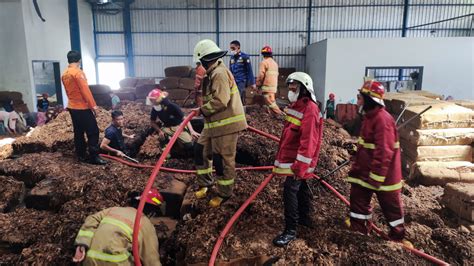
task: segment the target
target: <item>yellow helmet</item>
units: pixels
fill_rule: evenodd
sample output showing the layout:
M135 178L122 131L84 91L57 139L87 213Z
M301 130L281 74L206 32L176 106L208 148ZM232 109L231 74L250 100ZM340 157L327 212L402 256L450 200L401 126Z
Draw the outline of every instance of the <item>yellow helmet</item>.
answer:
M199 61L205 57L208 56L207 60L205 61L210 61L223 57L228 52L226 51L222 51L217 45L214 41L207 39L199 41L194 48L193 59L195 62ZM216 55L214 56L208 57L210 56L208 55Z
M297 81L298 81L310 92L312 100L316 103L317 102L315 92L313 87L313 83L312 79L307 73L301 72L295 72L291 74L290 74L287 79L286 81L287 83L291 83L296 80Z

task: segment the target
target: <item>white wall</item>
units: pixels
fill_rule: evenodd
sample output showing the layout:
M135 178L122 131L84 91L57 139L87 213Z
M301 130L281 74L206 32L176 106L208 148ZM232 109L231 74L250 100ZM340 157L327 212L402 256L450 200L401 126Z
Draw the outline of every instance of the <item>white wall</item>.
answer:
M29 74L26 41L23 21L22 6L21 1L17 0L5 0L0 2L0 90L20 91L25 97L25 101L31 108L32 104L31 81Z
M355 99L357 92L361 85L366 66L423 66L423 90L427 90L447 96L451 95L456 99L469 99L474 100L474 38L464 37L454 38L397 38L375 39L328 39L326 44L319 42L310 46L322 46L327 45L326 69L324 90L326 94L334 91L338 103L345 102ZM312 71L318 67L309 65L308 69Z
M327 57L326 59L327 51L327 40L323 40L316 45L307 46L306 51L307 58L306 63L306 69L308 70L308 74L312 77L313 81L313 88L315 89L317 100L325 104L325 93L326 71Z
M32 66L32 60L59 61L61 72L67 68L68 64L66 54L71 49L69 26L68 2L63 0L49 0L38 1L42 16L47 21L43 22L37 15L31 0L22 0L22 4L28 54L28 68L32 85L31 90L34 93L34 86ZM63 103L66 103L67 98L63 87ZM37 98L33 94L33 100Z
M59 61L61 73L68 67L67 52L71 50L69 23L68 0L37 0L45 23L38 17L31 0L0 0L0 89L18 91L22 93L25 102L30 110L35 110L36 100L32 66L32 60L40 60ZM95 54L93 34L92 15L90 5L84 0L78 0L78 6L81 40L81 47L83 59L83 67L90 84L95 84ZM63 102L67 105L67 98L63 87Z
M83 0L78 0L78 11L80 27L81 49L83 71L85 72L89 84L97 84L97 80L95 66L95 51L93 29L93 23L92 12L90 4Z

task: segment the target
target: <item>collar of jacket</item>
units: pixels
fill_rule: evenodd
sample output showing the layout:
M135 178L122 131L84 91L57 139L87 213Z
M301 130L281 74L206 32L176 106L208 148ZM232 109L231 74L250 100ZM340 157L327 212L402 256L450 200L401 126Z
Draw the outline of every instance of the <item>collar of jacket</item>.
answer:
M377 114L384 108L382 106L378 107L378 106L376 107L372 110L369 111L365 113L365 117L369 118L373 118Z
M290 108L295 108L293 109L300 108L301 108L307 105L308 101L309 101L311 100L307 97L303 97L299 99L294 103L290 105Z
M223 61L221 57L220 59L218 59L216 63L209 68L206 72L207 75L209 76L212 72L214 70L222 64L223 64Z

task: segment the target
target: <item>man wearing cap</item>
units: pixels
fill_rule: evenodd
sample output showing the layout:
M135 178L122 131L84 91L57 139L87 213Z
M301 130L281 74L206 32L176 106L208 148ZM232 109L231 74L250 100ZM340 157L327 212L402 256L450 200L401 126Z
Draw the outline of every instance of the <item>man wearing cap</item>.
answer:
M157 88L150 92L147 99L147 103L153 105L153 108L150 115L150 126L158 133L160 141L165 142L174 135L179 126L183 121L184 114L181 109L177 104L171 102L167 97L168 93ZM193 130L191 123L188 123L187 128L178 136L178 142L183 146L184 150L191 154L193 153L193 138L196 139L201 135ZM161 127L158 122L159 120L161 124Z
M131 204L133 207L114 207L103 210L87 217L80 229L75 240L76 251L73 258L73 262L85 265L135 265L132 253L132 247L133 225L137 211L134 207L138 207L139 198L131 197ZM141 264L148 265L160 266L159 244L155 229L152 223L146 216L142 216L140 223L140 230L138 240ZM151 189L147 195L144 213L148 210L155 211L163 210L163 196L155 189Z
M194 52L195 61L200 60L203 66L207 71L201 85L204 103L201 107L194 110L199 115L203 115L205 120L204 128L200 138L198 139L195 150L195 161L197 170L199 189L195 194L197 198L206 198L209 190L214 184L214 179L212 175L212 170L213 161L216 168L217 182L216 196L211 199L209 203L211 207L219 207L223 202L231 197L236 176L235 169L235 160L238 132L247 129L247 124L242 103L240 99L240 94L231 72L227 68L221 58L228 52L221 50L212 40L202 40L195 45Z
M277 91L278 75L278 65L273 58L272 48L269 46L264 46L261 51L261 53L264 58L264 60L260 63L259 68L258 76L256 82L257 87L262 91L265 101L267 108L277 115L280 115L282 112L278 106L275 99L275 95Z
M385 110L383 98L384 94L384 86L378 81L366 81L359 91L358 104L362 108L363 120L357 147L357 152L353 160L352 168L349 172L348 180L351 184L350 201L350 220L348 224L354 230L368 235L371 228L370 222L372 215L371 201L373 194L376 194L384 215L390 227L389 237L396 241L402 241L408 245L412 244L404 239L405 234L403 206L401 198L402 180L399 142L397 129L393 117Z

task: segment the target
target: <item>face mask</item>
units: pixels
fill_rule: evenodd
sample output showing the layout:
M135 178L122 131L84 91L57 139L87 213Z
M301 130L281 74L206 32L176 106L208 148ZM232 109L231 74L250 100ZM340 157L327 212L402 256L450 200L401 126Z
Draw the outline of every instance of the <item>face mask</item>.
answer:
M235 50L231 50L230 53L233 57L236 53L236 51Z
M159 112L160 111L162 110L162 106L160 105L155 105L157 106L153 106L154 110Z
M288 93L288 98L291 103L293 103L297 101L298 100L299 92L299 88L296 92L290 91Z

